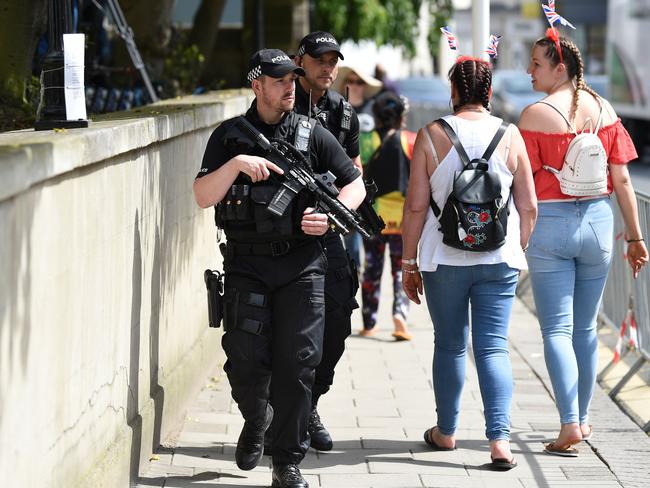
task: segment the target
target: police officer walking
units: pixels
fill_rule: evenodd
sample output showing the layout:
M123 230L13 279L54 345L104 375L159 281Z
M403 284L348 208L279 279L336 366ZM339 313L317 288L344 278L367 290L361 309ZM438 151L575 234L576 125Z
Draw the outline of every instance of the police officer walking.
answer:
M328 32L314 32L304 37L300 43L297 56L293 60L304 69L305 74L297 82L295 112L305 115L312 114L335 136L355 165L361 170L359 143L359 124L356 113L342 95L330 89L337 76L339 59L344 59L337 40ZM332 450L333 444L332 438L323 424L317 411L317 404L320 396L327 392L333 383L335 367L344 352L345 341L351 332L351 314L358 306L355 297L358 287L358 276L356 267L348 258L340 236L330 232L324 238L328 263L328 268L325 280L325 328L322 361L316 370L315 381L312 392L312 408L308 428L311 438L311 446L320 451Z
M328 229L327 215L315 212L307 199L296 197L285 214L279 217L269 212L267 206L280 186L282 169L265 158L263 151L242 143L233 130L237 125L236 117L222 123L210 136L200 171L194 183L195 200L203 209L217 204L217 224L223 228L227 238L224 255L225 286L224 299L224 333L222 343L227 359L224 369L230 382L233 397L245 420L237 445L235 456L238 467L244 470L254 469L262 457L264 432L273 422L273 487L308 488L298 468L309 446L307 426L312 404L311 393L315 369L321 360L324 316L324 276L327 265L321 237ZM334 138L321 127L292 112L295 98L295 79L304 73L284 52L274 49L264 49L254 54L249 63L248 78L256 97L244 118L265 136L294 143L299 134L305 138L305 127L310 128L305 154L316 173L331 171L340 190L338 198L347 208L355 208L363 200L365 192L360 174ZM271 390L274 400L273 408L268 402Z

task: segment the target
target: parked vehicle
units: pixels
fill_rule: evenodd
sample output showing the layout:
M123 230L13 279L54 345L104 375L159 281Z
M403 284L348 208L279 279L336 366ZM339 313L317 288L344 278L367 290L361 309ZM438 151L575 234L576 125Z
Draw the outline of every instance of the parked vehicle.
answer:
M608 7L607 42L608 44L607 71L609 79L609 99L629 132L643 161L650 163L650 61L648 60L647 49L650 44L650 0L609 0Z
M492 104L492 114L503 119L508 122L517 123L522 110L527 106L544 97L544 95L533 90L530 76L523 70L495 70L493 74L492 88L493 92L491 106Z
M406 122L408 130L416 131L430 122L446 114L450 113L450 88L440 77L414 77L402 79L396 81L400 94L406 97L409 102L409 109Z

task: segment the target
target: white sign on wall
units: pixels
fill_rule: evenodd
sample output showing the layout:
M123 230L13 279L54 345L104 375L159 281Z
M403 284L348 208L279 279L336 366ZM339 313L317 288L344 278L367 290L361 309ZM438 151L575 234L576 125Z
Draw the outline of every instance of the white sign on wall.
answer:
M84 58L85 38L84 34L63 34L64 60L64 86L66 113L66 120L84 120L87 118L85 101L84 80Z

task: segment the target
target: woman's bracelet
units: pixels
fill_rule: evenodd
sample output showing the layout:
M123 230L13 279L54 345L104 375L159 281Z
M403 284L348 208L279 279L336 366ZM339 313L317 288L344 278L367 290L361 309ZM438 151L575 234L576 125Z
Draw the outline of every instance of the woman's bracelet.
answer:
M402 258L402 262L403 264L412 265L417 265L417 259L415 258L408 259Z
M643 242L644 240L644 238L641 238L637 239L626 239L627 244L628 243L639 242Z
M408 269L402 268L402 272L410 274L415 274L419 273L419 271L416 267L416 269Z

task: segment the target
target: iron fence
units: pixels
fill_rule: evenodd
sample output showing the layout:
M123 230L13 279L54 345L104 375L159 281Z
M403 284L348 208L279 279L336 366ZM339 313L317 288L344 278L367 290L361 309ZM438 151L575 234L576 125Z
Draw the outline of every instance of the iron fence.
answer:
M617 205L613 205L615 216L615 239L613 260L604 293L600 313L600 320L612 327L619 333L623 321L626 317L629 309L633 312L637 326L639 351L646 360L650 360L650 272L645 266L636 279L633 279L631 271L625 257L624 221ZM637 191L636 196L642 235L648 237L650 226L650 196L641 192ZM628 324L628 334L630 329Z

